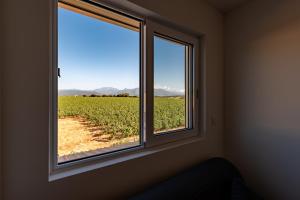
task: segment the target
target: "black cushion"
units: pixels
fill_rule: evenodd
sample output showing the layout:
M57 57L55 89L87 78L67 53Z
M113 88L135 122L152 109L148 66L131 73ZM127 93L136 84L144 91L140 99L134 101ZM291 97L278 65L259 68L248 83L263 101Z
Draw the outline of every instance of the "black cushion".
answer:
M133 200L165 200L172 199L195 200L201 199L224 200L235 198L243 198L242 192L242 186L238 186L240 184L244 185L244 182L238 170L228 161L222 158L212 158L196 166L182 172L177 175L142 192L138 194L131 198ZM236 180L236 182L232 181ZM232 191L234 192L232 195Z
M245 184L245 183L241 178L237 177L235 177L232 182L231 193L231 200L262 200L263 198L259 196L248 188Z

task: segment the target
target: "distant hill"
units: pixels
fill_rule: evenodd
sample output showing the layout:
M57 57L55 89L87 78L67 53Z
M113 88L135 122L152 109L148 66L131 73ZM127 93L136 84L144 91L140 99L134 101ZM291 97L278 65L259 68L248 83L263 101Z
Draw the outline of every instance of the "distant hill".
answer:
M114 95L119 93L119 90L117 88L109 87L101 87L103 88L99 88L92 91L95 92L98 94Z
M92 95L92 94L99 95L116 95L124 93L128 93L130 97L131 96L139 96L139 88L127 89L126 88L121 90L111 87L104 87L93 90L85 90L73 89L69 89L59 90L58 93L59 96L73 96ZM184 94L183 92L166 90L167 89L154 89L154 95L157 96L183 96Z

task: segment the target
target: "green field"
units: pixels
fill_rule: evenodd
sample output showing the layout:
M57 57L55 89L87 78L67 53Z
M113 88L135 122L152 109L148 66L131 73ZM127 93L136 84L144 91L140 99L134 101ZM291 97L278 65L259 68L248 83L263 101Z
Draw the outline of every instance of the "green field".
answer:
M139 98L135 97L98 97L66 96L60 96L58 100L58 114L59 118L70 117L80 117L85 119L93 125L100 126L106 134L111 134L113 138L122 138L139 134ZM155 97L154 120L155 131L159 131L183 127L185 122L185 103L183 98L177 97Z

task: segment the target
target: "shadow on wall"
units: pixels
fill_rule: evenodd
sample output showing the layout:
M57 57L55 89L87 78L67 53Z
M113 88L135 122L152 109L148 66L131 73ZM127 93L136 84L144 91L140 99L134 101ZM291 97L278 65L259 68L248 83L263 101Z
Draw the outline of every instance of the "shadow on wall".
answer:
M226 135L225 142L226 154L240 169L242 173L257 191L269 199L287 199L292 200L300 199L300 192L299 188L300 182L300 95L299 89L300 81L299 77L300 71L300 36L300 1L287 0L283 1L266 1L252 1L239 9L232 12L226 16L225 37L226 55L225 90L226 98L225 107Z
M269 199L299 199L300 197L297 193L300 183L300 175L299 171L300 167L300 161L299 157L300 153L300 145L299 134L300 130L271 129L268 127L260 127L258 128L250 128L247 130L239 130L244 133L240 137L236 134L236 139L240 143L234 144L234 148L230 149L234 152L238 148L238 153L232 153L231 157L234 161L243 160L242 162L238 162L238 166L241 170L242 174L246 174L250 185L255 185L256 190L261 194L265 195L267 194ZM284 183L285 187L281 187Z

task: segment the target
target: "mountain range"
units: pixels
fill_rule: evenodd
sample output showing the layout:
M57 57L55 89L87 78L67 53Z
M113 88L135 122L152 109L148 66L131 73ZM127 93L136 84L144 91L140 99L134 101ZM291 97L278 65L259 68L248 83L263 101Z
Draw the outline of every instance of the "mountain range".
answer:
M139 96L139 88L128 89L126 88L121 90L116 88L110 87L103 87L93 90L88 90L70 89L66 89L58 90L58 95L61 96L77 96L86 95L88 96L93 94L98 95L115 95L127 93L130 95L128 96ZM173 91L164 89L156 88L158 89L154 89L154 95L157 96L183 96L184 94L183 92L177 91Z

